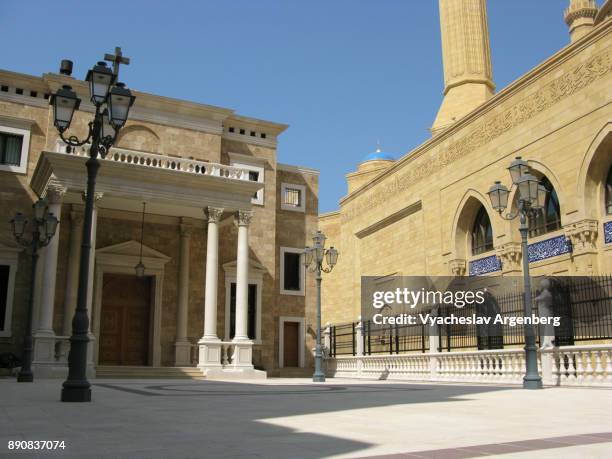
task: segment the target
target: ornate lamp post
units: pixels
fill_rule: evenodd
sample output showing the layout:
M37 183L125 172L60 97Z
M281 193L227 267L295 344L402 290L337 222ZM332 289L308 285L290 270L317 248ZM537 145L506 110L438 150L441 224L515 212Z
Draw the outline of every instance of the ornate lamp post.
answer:
M536 177L530 174L527 162L517 157L508 168L514 186L518 187L518 204L516 212L504 215L503 214L508 205L509 189L498 181L491 187L488 193L493 207L505 220L513 220L518 216L520 220L519 230L521 235L521 244L524 284L524 316L532 316L531 290L529 269L528 250L528 221L529 214L543 208L545 204L547 191L545 187L540 184ZM523 379L523 387L527 389L537 389L542 388L542 381L538 372L537 357L537 349L533 324L524 324L525 340L526 372Z
M308 269L316 274L317 290L317 312L315 360L315 370L313 376L313 382L325 382L325 375L322 370L321 322L321 290L322 272L328 273L331 272L337 262L338 256L338 251L333 247L325 249L326 236L321 231L317 231L313 238L313 247L305 247L305 264ZM324 258L328 266L324 268L323 264Z
M81 101L71 87L66 85L51 96L50 103L53 107L54 123L62 140L71 147L77 147L90 143L89 158L86 163L88 175L80 260L77 306L73 318L70 350L68 358L69 372L67 380L63 384L61 400L65 402L91 402L91 388L86 376L89 320L87 310L87 291L91 245L91 237L96 177L100 164L97 156L104 158L116 140L119 131L127 121L129 110L135 98L123 83L117 82L119 63L130 63L126 58L122 58L118 49L115 56L105 56L114 62L114 71L107 67L104 61L99 62L87 73L86 80L89 84L90 100L95 107L94 119L90 121L87 137L80 141L75 135L65 137L65 132L69 128L75 111L79 108Z
M32 259L31 264L30 291L28 300L28 304L22 364L18 377L18 382L33 382L33 375L31 367L32 359L33 342L32 333L32 323L36 267L39 256L37 251L42 247L47 246L55 234L59 221L53 214L48 212L46 200L40 199L33 205L34 213L32 235L30 242L24 238L25 228L27 224L27 219L23 214L17 213L11 222L14 237L19 244L25 247L30 247Z

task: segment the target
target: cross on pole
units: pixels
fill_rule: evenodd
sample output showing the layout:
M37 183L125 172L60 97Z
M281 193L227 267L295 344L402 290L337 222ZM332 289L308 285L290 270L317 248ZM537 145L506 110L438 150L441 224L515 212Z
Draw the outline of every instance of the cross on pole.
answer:
M130 65L130 59L122 55L121 47L115 47L115 54L105 54L104 60L111 62L113 66L113 73L115 76L115 81L117 81L119 73L119 68L121 64Z

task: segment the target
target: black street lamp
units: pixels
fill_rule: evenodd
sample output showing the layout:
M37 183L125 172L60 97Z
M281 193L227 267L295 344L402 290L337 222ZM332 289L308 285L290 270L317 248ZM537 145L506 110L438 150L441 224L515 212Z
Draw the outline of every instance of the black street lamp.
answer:
M83 141L74 136L65 137L65 131L69 128L74 113L79 107L81 101L71 87L66 85L52 95L50 102L54 111L54 124L58 130L62 140L71 147L77 147L90 143L89 158L86 163L88 175L80 260L77 305L72 322L72 333L68 359L69 375L63 385L61 400L65 402L91 402L91 388L86 375L89 320L87 310L87 288L88 282L92 224L96 178L100 164L97 156L104 158L116 140L119 131L127 121L129 110L135 98L123 83L117 82L119 64L130 62L122 56L118 47L115 56L105 56L114 62L114 70L109 69L104 61L100 61L87 73L86 80L89 84L90 100L95 107L94 119L89 123L88 135Z
M333 247L325 249L326 236L321 231L317 231L313 238L313 247L306 247L304 252L305 256L305 264L308 269L316 274L317 290L317 312L316 335L315 360L315 370L313 376L313 382L325 382L325 375L322 370L321 322L321 290L322 272L330 273L337 262L338 256L338 251ZM324 259L326 260L328 267L323 266Z
M24 236L27 220L23 214L17 213L11 222L14 237L19 244L25 247L30 247L32 260L31 265L30 290L29 294L22 362L21 368L17 378L18 382L33 382L33 375L31 367L32 361L33 342L32 333L32 323L34 296L34 291L36 272L36 267L39 256L37 251L42 247L47 246L55 234L59 221L53 214L48 212L46 200L40 199L33 205L34 213L32 235L31 240L24 239Z
M528 252L528 246L529 214L543 208L546 200L547 189L539 183L538 179L529 173L529 167L527 162L518 157L510 165L509 170L513 183L518 189L518 204L516 212L504 215L503 213L507 207L510 191L497 180L488 193L493 208L506 220L513 220L518 216L520 220L521 246L524 284L524 315L529 318L532 314L532 307ZM542 388L542 381L538 372L537 355L537 348L533 324L524 324L525 344L526 372L523 379L523 387L527 389L537 389Z

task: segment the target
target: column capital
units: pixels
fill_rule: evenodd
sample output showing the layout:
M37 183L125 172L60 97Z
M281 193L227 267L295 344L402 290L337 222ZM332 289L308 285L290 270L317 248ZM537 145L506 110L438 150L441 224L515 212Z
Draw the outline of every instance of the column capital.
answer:
M55 179L53 177L49 182L46 189L46 198L50 204L58 204L62 202L64 196L67 191L67 187Z
M181 218L180 221L179 228L179 232L180 236L184 238L188 238L191 236L193 228L191 224L187 223L188 220L184 219L186 218Z
M253 216L253 211L248 210L240 210L236 212L234 221L237 226L248 226Z
M204 211L209 223L217 223L219 222L224 211L224 209L210 206L208 206Z
M94 205L96 205L99 200L103 198L104 194L103 192L94 192ZM88 192L84 191L82 193L82 198L83 202L85 202L87 198L87 193Z
M595 253L597 250L597 240L599 225L599 221L592 219L586 219L568 224L564 228L565 235L571 241L574 255L586 253Z
M454 259L449 262L449 267L451 272L453 276L465 276L466 272L466 260L464 259Z

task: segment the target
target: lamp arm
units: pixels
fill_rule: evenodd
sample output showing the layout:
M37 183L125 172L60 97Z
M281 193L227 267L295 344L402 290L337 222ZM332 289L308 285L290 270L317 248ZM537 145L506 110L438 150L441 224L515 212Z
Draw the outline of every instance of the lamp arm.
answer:
M26 240L23 236L15 236L15 239L18 244L25 248L29 248L31 245L31 241Z
M326 273L330 273L333 269L333 267L326 267L328 268L323 267L321 268L322 272Z
M80 141L77 136L73 135L66 137L64 135L64 130L58 130L61 139L68 145L73 147L77 147L82 146L90 142L93 134L93 126L94 122L93 121L88 124L88 134L86 139Z
M517 209L515 212L511 212L504 215L502 212L504 211L500 211L499 213L500 217L505 220L508 221L514 220L520 213L520 210Z

